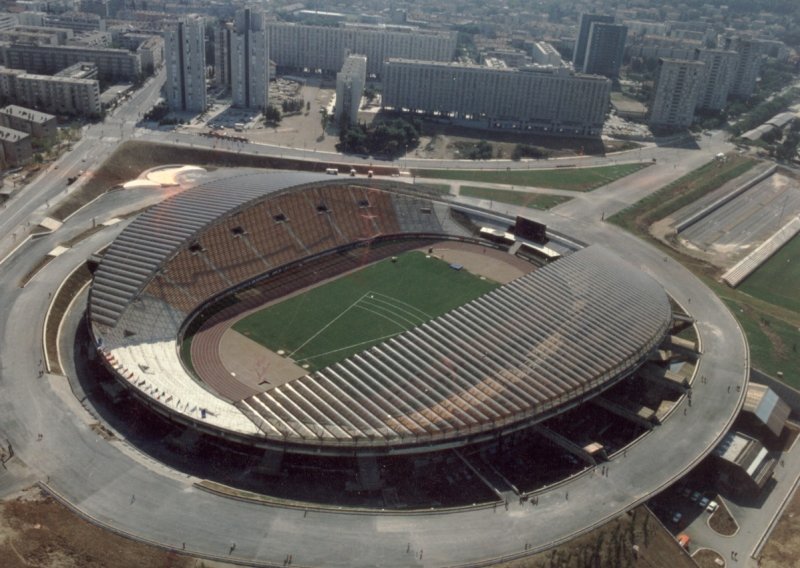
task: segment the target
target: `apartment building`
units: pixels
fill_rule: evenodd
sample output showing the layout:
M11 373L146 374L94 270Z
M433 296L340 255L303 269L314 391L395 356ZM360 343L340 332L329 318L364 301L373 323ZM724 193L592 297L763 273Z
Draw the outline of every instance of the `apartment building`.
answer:
M739 59L730 91L730 95L742 98L747 98L753 94L762 65L764 56L768 48L766 44L760 40L748 37L737 36L723 38L723 45L726 50L736 51L739 55Z
M697 103L697 109L717 111L722 110L726 105L729 93L732 86L740 55L733 51L710 49L697 49L694 59L705 64L704 74L701 80L702 86Z
M659 62L653 97L650 108L649 124L652 126L670 128L686 128L692 123L697 102L702 90L702 82L705 72L705 63L698 61L682 60L661 58Z
M135 82L141 78L142 73L141 56L124 49L96 47L15 44L0 44L0 60L8 67L24 70L33 74L52 75L65 68L80 62L91 62L97 65L100 80Z
M578 33L573 52L573 61L574 67L578 72L583 69L592 23L601 23L614 24L614 16L595 14L584 13L580 15Z
M165 59L167 68L166 91L168 105L171 110L179 111L202 112L206 110L205 61L205 32L204 19L196 14L181 19L165 36Z
M337 120L347 119L350 124L356 124L360 107L360 103L366 82L367 57L362 55L349 55L346 59L341 71L337 73L336 82L336 93L335 116Z
M214 66L213 85L228 92L231 88L231 48L234 29L232 22L220 22L218 26L214 28Z
M245 8L237 12L234 19L233 32L230 38L230 76L233 106L241 108L266 109L268 102L269 68L269 50L264 15L261 11Z
M350 25L339 27L316 26L279 22L267 22L270 56L279 68L319 70L328 73L335 73L341 70L347 53L364 54L367 58L367 75L383 75L385 61L391 58L451 62L456 50L456 32L424 30L405 26L376 25Z
M52 140L56 138L57 134L57 123L54 115L38 111L21 106L11 104L6 106L0 110L0 126L2 126L30 134L34 139L43 140Z
M600 134L609 106L611 81L604 77L576 74L565 68L531 67L519 69L487 67L454 63L390 59L385 66L382 99L384 108L428 113L485 128L509 128L556 135L585 136L596 136Z
M99 82L95 79L79 78L57 75L39 75L27 73L23 70L0 67L0 96L9 101L35 107L42 111L55 114L64 114L84 116L98 116L101 111Z
M582 67L576 69L588 74L600 74L615 80L618 76L623 59L628 27L619 24L595 22L591 24L586 47L586 52Z
M96 31L105 31L106 27L106 21L96 14L70 11L72 12L64 12L60 14L48 14L44 19L44 25L48 27L65 28L70 29L76 33Z
M30 134L2 126L0 126L0 146L2 146L3 160L6 167L14 167L24 165L31 161L33 154Z

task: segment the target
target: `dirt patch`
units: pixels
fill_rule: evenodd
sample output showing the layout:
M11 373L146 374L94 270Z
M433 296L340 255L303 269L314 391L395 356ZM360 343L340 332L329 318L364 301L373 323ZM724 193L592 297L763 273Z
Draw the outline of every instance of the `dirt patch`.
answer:
M532 271L534 266L524 260L495 249L468 244L446 241L431 247L433 251L433 256L451 264L460 264L469 272L502 284L506 284L519 277ZM430 249L422 249L426 252Z
M701 549L692 555L693 560L695 561L700 568L719 568L725 566L725 560L720 554L713 550L709 549Z
M718 533L724 536L733 536L738 530L738 525L727 508L724 502L720 500L718 509L713 513L709 519L709 526Z
M786 347L781 337L770 328L769 321L765 318L761 318L759 322L759 328L768 338L773 348L773 352L781 359L785 358L786 354Z
M759 557L759 567L764 568L784 568L788 566L795 566L800 555L800 492L796 492L774 529Z
M655 518L646 507L642 506L607 523L601 527L556 548L519 560L497 564L498 568L581 568L598 566L620 568L631 568L645 566L652 568L696 568L696 564L680 547L675 539ZM634 551L634 545L638 546L638 553Z
M15 498L0 504L0 564L5 568L35 567L40 568L105 568L112 565L116 568L136 568L144 566L155 566L173 568L188 568L202 565L201 561L130 540L95 526L79 518L64 506L34 487L23 492Z
M511 159L517 144L523 144L539 147L549 152L551 157L571 157L585 155L600 155L640 147L636 143L625 141L552 137L527 134L516 131L500 130L485 130L454 125L442 124L431 121L423 121L419 147L407 156L431 159L464 159L461 150L465 145L473 144L480 140L487 140L492 145L492 157L499 159Z
M264 390L274 388L296 378L306 375L308 371L295 363L292 359L280 355L270 350L235 330L230 326L224 333L218 346L220 359L223 365L232 375L236 380L257 390Z

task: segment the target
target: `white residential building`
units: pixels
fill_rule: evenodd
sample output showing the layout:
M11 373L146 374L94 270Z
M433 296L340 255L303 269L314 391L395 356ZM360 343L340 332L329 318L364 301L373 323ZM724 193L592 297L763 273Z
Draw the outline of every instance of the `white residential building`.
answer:
M96 79L77 78L58 75L54 76L29 74L23 70L0 67L0 95L10 102L35 107L40 110L55 114L66 114L88 116L98 116L101 111L99 83Z
M730 90L732 86L739 60L739 55L733 51L710 49L697 49L695 56L695 60L703 62L705 66L701 90L697 103L697 108L716 111L721 110L725 107Z
M451 61L455 52L457 34L453 32L423 30L404 26L378 25L350 25L338 27L304 25L280 22L268 22L267 27L269 38L270 56L279 68L320 70L324 72L334 73L340 70L348 53L357 53L367 56L367 74L382 75L385 61L391 58L399 58L430 61Z
M764 55L768 49L768 45L757 39L746 37L734 37L724 39L724 48L735 50L739 55L739 59L730 93L731 95L743 98L750 97L755 90L756 83L763 63Z
M672 128L686 128L692 123L697 102L702 90L702 82L705 72L705 64L700 61L694 61L663 58L659 60L657 76L650 110L649 125L654 126Z
M597 136L601 132L610 101L611 81L604 77L576 74L565 68L533 67L519 69L497 68L453 63L391 59L386 63L382 97L384 107L432 114L484 128L506 128L540 133L570 136Z
M338 121L346 117L350 124L356 124L360 103L366 81L367 57L362 55L349 55L346 59L341 71L337 73L336 82L336 95L335 116Z
M180 20L175 27L167 32L165 40L165 57L167 68L166 92L168 105L171 110L197 112L206 111L205 63L205 31L203 17L196 15L190 15Z
M265 109L268 104L269 64L269 48L263 12L247 8L240 10L236 13L230 47L230 76L233 105L240 108Z

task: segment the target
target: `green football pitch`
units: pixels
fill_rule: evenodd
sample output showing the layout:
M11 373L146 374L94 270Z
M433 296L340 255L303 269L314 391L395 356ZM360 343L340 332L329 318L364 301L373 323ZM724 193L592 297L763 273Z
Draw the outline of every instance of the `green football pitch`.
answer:
M419 252L410 252L398 256L396 262L386 259L254 313L236 323L233 329L276 352L281 351L296 362L312 370L323 368L449 311L497 287L497 283L462 270L455 270L447 263Z

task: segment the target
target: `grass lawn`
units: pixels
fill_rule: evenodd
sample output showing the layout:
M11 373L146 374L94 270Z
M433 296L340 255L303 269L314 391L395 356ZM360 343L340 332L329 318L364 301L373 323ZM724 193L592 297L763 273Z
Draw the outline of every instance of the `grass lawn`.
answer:
M747 303L725 299L726 303L742 326L747 337L753 366L770 375L777 378L777 372L782 372L784 382L795 388L800 388L800 332L797 327L777 318L764 314Z
M800 313L800 235L793 238L738 286L738 290L749 295Z
M458 180L551 188L578 191L590 191L635 172L649 165L649 163L629 164L584 168L565 168L541 170L459 170L417 169L411 170L416 177Z
M485 199L542 210L546 210L572 199L571 197L565 196L529 193L516 191L471 186L461 186L460 191L460 195L470 197Z
M633 232L646 233L650 225L722 186L725 183L741 175L753 167L757 161L739 156L732 156L723 162L714 159L701 167L683 176L654 193L612 216L608 220Z
M418 252L411 252L399 256L397 262L387 259L250 315L235 324L234 329L274 351L282 350L299 364L308 364L311 370L323 368L436 317L497 287L497 283L478 277L464 270L456 271L445 262Z

